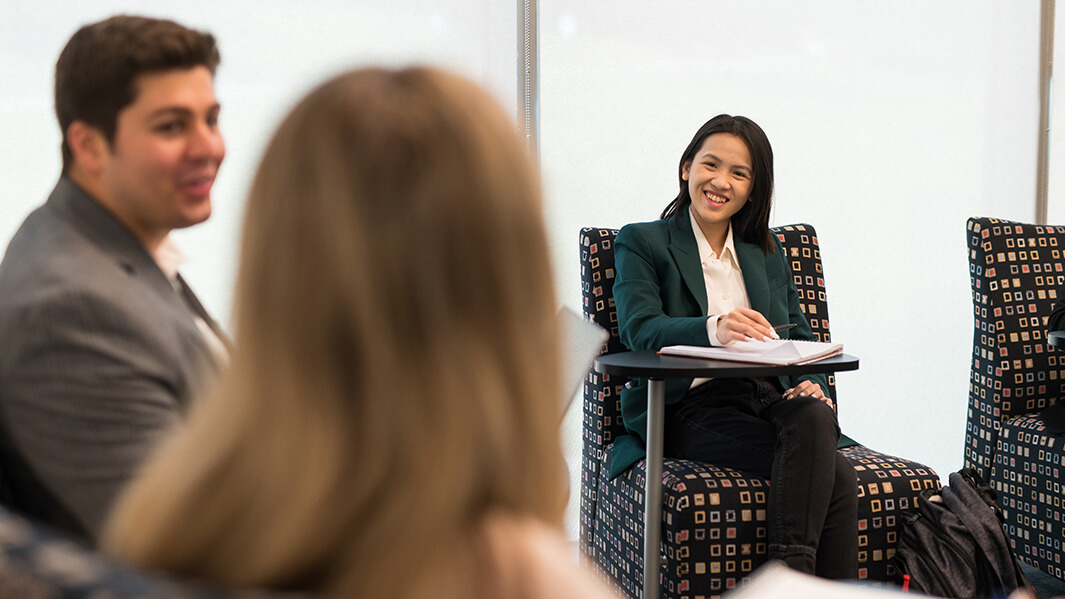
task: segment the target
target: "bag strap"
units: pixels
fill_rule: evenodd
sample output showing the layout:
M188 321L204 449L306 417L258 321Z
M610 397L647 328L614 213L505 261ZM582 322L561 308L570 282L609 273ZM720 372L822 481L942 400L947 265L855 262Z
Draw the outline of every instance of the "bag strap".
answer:
M983 479L977 471L971 468L964 468L958 472L962 477L977 493L980 497L993 511L1001 524L1005 525L1005 516L1003 510L997 505L997 492L987 483Z
M950 511L957 515L981 550L986 554L998 581L1008 588L1004 589L1008 592L1020 586L1025 586L1026 582L1017 578L1020 573L1016 567L1004 571L1002 565L1006 563L1015 564L1012 549L995 509L960 472L950 473L948 487L944 487L941 494L945 504ZM996 515L992 521L987 516L992 514Z

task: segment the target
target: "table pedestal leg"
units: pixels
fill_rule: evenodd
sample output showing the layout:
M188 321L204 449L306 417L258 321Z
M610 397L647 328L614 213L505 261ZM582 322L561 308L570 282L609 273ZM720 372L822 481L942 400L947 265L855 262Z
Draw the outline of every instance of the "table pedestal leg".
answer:
M648 387L648 402L646 448L645 514L644 541L644 599L658 599L660 592L659 578L661 561L660 549L662 498L662 472L664 425L664 381L660 379L650 379Z

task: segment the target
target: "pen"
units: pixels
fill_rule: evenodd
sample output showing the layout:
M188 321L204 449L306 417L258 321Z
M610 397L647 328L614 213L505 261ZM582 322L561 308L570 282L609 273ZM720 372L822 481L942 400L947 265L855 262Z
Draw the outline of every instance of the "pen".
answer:
M797 324L791 323L779 325L773 327L774 332L778 332L788 330L797 326ZM770 338L760 339L749 336L746 338L754 340L767 340Z

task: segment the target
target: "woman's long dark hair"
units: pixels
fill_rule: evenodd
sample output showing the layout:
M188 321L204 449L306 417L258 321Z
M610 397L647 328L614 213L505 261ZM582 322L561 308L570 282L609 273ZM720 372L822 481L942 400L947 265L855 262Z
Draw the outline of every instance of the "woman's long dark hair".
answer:
M688 189L688 183L683 177L684 167L691 164L706 138L715 133L727 133L739 137L747 145L752 161L752 188L748 202L731 218L735 233L744 241L758 245L767 255L775 248L768 225L772 204L773 176L773 155L771 145L763 130L754 122L747 117L721 114L707 121L696 133L682 155L678 169L679 193L664 209L660 218L667 219L679 212L686 210L692 201Z

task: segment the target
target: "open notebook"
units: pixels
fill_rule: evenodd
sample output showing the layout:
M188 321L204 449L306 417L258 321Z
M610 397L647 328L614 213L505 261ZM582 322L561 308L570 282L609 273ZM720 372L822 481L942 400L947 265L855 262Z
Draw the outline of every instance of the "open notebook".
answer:
M571 309L563 307L558 314L559 323L563 344L563 355L562 374L565 394L562 401L561 414L564 415L572 402L581 389L581 384L609 336L608 332Z
M663 354L763 364L782 365L804 364L842 354L842 344L797 340L782 339L778 340L737 342L726 347L707 347L683 345L664 346L658 353Z

